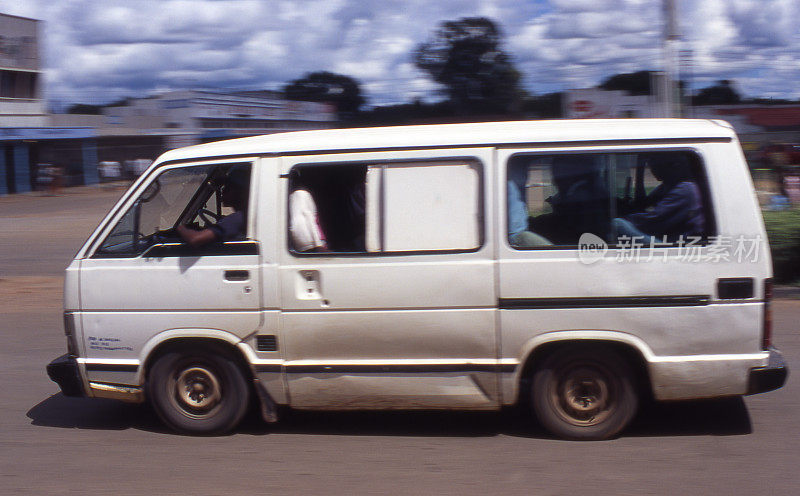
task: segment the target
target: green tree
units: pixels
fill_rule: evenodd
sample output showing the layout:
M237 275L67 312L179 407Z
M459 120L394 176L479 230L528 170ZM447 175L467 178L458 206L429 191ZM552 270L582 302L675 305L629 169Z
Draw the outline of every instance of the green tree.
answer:
M736 104L741 102L741 96L733 86L733 81L729 80L718 80L715 85L701 89L693 99L693 105L715 105Z
M540 118L545 119L562 117L562 104L564 93L560 92L555 92L546 94L528 97L522 105L523 111L531 118Z
M68 107L66 112L69 114L96 115L101 114L104 107L100 105L84 104L74 104Z
M600 84L599 88L608 91L612 91L619 90L628 92L631 95L651 95L655 93L651 87L651 82L654 73L651 71L639 71L632 73L617 74L607 78Z
M443 22L430 40L418 46L414 54L414 61L417 66L431 75L435 81L445 86L445 94L460 113L503 113L513 110L522 95L519 85L520 75L514 66L509 55L501 48L502 35L498 26L489 18L478 17Z
M331 103L335 105L340 119L351 119L365 102L358 81L348 76L324 71L310 73L285 85L283 91L286 98L293 100Z

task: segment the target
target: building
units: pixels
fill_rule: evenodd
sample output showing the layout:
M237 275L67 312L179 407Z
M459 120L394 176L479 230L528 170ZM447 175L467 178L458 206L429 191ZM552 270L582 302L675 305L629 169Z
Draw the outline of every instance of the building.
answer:
M631 95L624 91L607 91L597 88L577 89L565 91L562 116L570 119L581 118L654 118L663 116L663 106L654 95Z
M701 118L720 119L726 120L732 124L741 138L755 139L761 138L757 141L783 141L800 143L800 104L769 105L737 104L735 105L722 105L695 107L690 108L691 117Z
M45 108L42 87L43 76L39 52L41 23L37 20L0 14L0 195L30 191L36 188L37 179L44 170L58 170L60 179L67 184L74 183L89 184L97 182L97 155L94 129L87 127L51 127Z
M55 170L62 185L94 184L98 182L98 163L102 161L137 164L152 160L165 151L177 147L228 138L280 132L334 127L337 122L336 106L322 103L288 101L280 93L271 91L222 92L199 90L174 91L147 98L130 99L123 105L107 107L101 115L47 114L43 89L43 74L39 48L42 23L37 20L0 14L0 195L27 192L42 186L41 178Z
M52 126L69 129L81 127L93 129L96 137L98 162L118 162L128 169L135 163L154 160L160 154L170 149L223 139L300 130L332 128L337 124L336 107L327 104L286 100L281 93L268 91L233 92L201 90L179 90L144 98L128 99L122 104L104 108L101 115L51 114L50 121Z
M330 128L336 125L336 110L334 106L322 103L287 101L280 92L262 91L228 92L200 90L183 90L168 92L154 97L129 100L126 105L109 107L104 110L105 122L97 128L101 133L118 129L138 130L152 132L157 130L166 137L169 148L219 139L301 130Z
M46 125L46 115L41 93L42 75L38 53L38 41L39 21L25 18L0 14L0 126L23 126L30 127Z
M800 143L800 104L769 105L753 104L735 104L736 105L689 106L684 108L683 117L692 118L725 120L733 126L740 138L750 148L756 149L770 142ZM650 95L631 95L624 91L606 91L598 88L567 90L563 100L563 117L568 118L642 118L663 116L663 105L658 97Z

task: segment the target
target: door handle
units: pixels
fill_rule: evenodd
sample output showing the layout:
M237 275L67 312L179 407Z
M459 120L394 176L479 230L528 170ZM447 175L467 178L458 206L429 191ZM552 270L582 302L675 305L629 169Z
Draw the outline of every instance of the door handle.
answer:
M322 298L320 280L320 273L316 270L299 270L298 275L296 289L298 299L307 300L318 300Z
M224 270L224 276L225 280L230 281L245 281L249 280L250 276L249 275L249 271L245 270Z

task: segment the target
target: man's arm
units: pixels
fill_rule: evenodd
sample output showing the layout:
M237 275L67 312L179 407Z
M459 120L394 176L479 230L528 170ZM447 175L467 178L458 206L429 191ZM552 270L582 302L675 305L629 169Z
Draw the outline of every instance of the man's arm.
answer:
M181 238L193 247L197 247L216 241L217 237L217 233L213 230L209 228L199 230L193 230L182 224L176 227L176 229Z
M658 201L650 211L636 213L625 216L626 219L632 222L641 229L659 227L659 230L671 228L672 226L684 221L688 216L692 206L695 196L695 192L691 183L680 183L664 194Z

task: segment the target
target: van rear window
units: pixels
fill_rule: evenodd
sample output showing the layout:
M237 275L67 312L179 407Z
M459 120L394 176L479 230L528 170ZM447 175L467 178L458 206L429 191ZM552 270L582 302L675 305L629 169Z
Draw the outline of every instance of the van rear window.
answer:
M582 236L590 234L612 245L628 245L632 242L649 246L673 246L681 244L703 244L714 232L714 221L710 205L707 184L700 157L692 151L654 151L650 152L604 153L520 154L511 157L507 165L507 227L509 245L518 249L536 249L577 246Z

